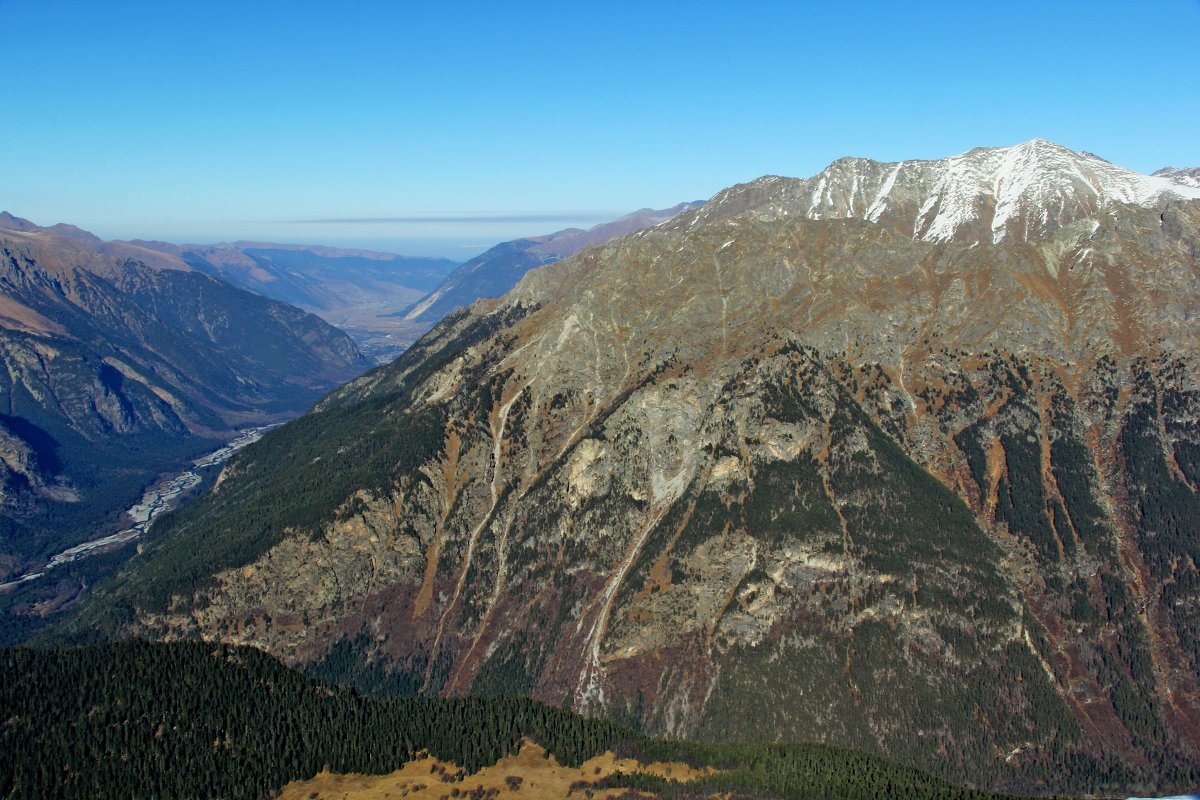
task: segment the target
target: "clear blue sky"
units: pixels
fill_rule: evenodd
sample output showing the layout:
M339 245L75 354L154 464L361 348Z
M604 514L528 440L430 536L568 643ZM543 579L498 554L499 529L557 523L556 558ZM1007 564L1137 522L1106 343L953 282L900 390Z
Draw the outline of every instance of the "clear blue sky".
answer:
M109 237L204 241L247 238L363 245L466 257L495 241L598 221L638 208L707 197L727 185L769 173L808 176L844 154L888 160L951 155L974 146L1011 144L1040 135L1137 169L1200 164L1200 1L1125 2L568 2L244 2L0 0L0 93L6 113L0 128L0 207L44 225L66 220ZM332 222L328 219L442 217L442 222ZM501 219L454 222L457 216Z

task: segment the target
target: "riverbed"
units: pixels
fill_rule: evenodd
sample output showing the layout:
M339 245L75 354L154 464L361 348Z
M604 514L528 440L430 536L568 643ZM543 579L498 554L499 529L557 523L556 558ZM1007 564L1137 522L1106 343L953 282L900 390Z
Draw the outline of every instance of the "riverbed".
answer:
M72 562L110 547L117 546L139 538L159 516L177 507L182 496L202 482L202 471L221 465L237 452L262 438L265 432L281 423L246 429L220 448L193 461L191 469L160 480L146 490L140 500L126 511L125 515L133 522L132 526L111 534L81 543L56 554L39 570L30 572L0 586L0 591L39 578L55 567Z

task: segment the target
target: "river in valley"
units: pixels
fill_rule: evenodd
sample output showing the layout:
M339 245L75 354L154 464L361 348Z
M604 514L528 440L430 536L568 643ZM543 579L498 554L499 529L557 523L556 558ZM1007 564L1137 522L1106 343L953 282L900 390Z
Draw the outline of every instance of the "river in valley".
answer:
M132 526L111 534L81 543L56 554L40 570L27 573L12 581L0 585L0 591L28 581L36 580L55 567L74 561L104 549L131 541L141 536L158 517L177 506L182 495L202 483L201 471L220 465L243 448L261 439L265 432L281 423L269 425L246 429L219 449L194 460L191 469L159 481L146 490L140 500L126 511L125 515L133 522Z

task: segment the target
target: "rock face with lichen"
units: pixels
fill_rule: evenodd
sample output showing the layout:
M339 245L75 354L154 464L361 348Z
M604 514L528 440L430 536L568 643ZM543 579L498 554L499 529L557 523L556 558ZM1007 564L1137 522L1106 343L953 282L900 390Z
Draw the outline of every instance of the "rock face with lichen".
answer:
M1093 157L1037 142L934 162L838 162L808 181L769 179L729 190L675 220L528 274L510 294L449 318L393 365L357 379L232 461L216 490L159 525L124 578L98 590L75 627L102 623L128 634L248 642L332 677L427 694L516 691L674 736L826 741L871 750L988 786L1118 791L1194 784L1200 759L1200 496L1200 395L1197 384L1200 206L1180 184L1128 173Z

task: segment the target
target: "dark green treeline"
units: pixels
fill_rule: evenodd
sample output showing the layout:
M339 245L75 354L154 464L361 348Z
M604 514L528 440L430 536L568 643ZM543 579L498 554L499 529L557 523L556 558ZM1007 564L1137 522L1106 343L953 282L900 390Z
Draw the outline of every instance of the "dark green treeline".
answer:
M645 759L676 759L729 770L703 787L743 797L984 798L992 796L961 790L925 774L870 756L831 748L701 744L649 740L605 720L591 719L520 697L440 699L365 695L295 672L255 649L200 643L153 643L127 641L66 650L0 649L0 796L19 798L266 798L290 780L307 779L326 766L336 772L389 773L423 750L474 771L514 751L523 736L540 743L561 763L576 764L607 750ZM615 780L675 794L681 790L636 775Z

